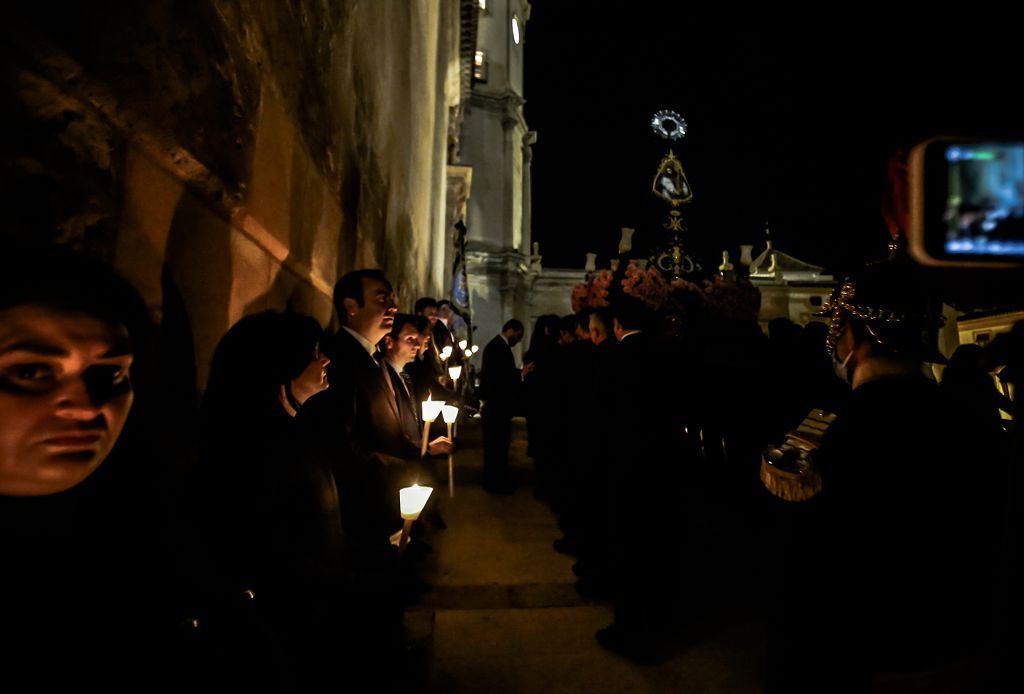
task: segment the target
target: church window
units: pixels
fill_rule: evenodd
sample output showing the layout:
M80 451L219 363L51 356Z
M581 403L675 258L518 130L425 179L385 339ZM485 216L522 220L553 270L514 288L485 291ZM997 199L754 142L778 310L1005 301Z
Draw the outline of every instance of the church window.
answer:
M473 76L476 81L481 82L487 82L487 60L485 51L478 50L475 52L474 63L474 69Z

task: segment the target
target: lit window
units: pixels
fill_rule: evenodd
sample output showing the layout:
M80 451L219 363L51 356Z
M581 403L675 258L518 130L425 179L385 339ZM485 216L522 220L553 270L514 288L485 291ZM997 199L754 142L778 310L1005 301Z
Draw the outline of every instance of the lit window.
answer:
M512 34L515 45L519 45L520 41L520 27L518 17L514 14L511 21L512 27Z
M476 81L481 82L487 82L487 60L485 52L481 50L477 50L475 53L474 62L474 71L473 76Z

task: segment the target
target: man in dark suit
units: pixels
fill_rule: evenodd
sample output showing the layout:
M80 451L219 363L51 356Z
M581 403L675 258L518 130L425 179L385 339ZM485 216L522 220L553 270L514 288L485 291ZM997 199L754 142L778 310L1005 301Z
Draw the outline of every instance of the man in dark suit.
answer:
M664 367L671 362L645 330L651 318L645 304L635 297L624 297L612 307L613 330L619 343L605 361L608 407L597 424L607 458L608 508L615 615L613 624L596 633L598 643L612 652L642 662L664 657L663 646L668 637L676 571L676 554L665 536L666 529L674 527L672 513L678 503L678 472L676 432L683 429L675 424L677 413L664 380Z
M481 394L485 404L482 413L485 452L483 485L485 489L494 493L509 493L512 489L508 468L508 457L511 434L511 419L515 411L522 380L521 372L516 366L512 348L523 338L524 326L519 320L511 319L503 327L501 332L484 348L481 378Z
M393 434L419 449L421 445L421 435L420 402L414 394L411 377L405 372L405 368L416 359L421 347L421 338L416 316L405 314L397 314L392 330L383 340L384 356L391 389L397 400L399 417L396 423L401 429Z
M401 431L394 434L414 444L419 451L422 443L421 401L427 397L418 398L415 392L413 379L408 372L408 367L415 363L422 346L422 331L427 329L427 318L405 314L397 314L391 331L382 341L387 370L398 405ZM411 460L404 475L403 486L418 484L437 488L438 477L430 460ZM440 495L432 495L424 509L423 518L439 528L446 527L440 513ZM444 450L443 444L448 438L439 437L428 447L428 451ZM423 524L418 524L414 529L422 532Z
M427 322L425 330L421 332L421 348L416 357L406 368L406 372L412 377L414 398L422 401L430 394L433 399L446 400L454 400L454 394L442 385L442 379L447 377L447 370L440 356L441 346L437 344L434 337L437 326L440 322L437 317L437 301L429 297L420 297L415 304L415 314ZM441 324L441 329L447 330Z
M334 288L334 304L342 326L330 344L329 389L307 400L296 419L297 437L307 461L330 468L335 479L343 534L343 560L351 574L346 597L347 640L345 652L356 666L367 667L397 646L402 621L397 558L390 539L401 527L398 489L402 486L410 459L419 459L419 445L405 436L399 406L383 359L375 345L392 330L396 308L392 287L380 270L359 270L343 275ZM435 442L433 453L447 452L447 441Z

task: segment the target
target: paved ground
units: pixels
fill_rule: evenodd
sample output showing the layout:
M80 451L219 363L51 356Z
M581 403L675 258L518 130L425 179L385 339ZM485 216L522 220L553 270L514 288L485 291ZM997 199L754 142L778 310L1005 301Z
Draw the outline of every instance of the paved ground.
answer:
M551 544L560 535L553 513L532 497L524 436L520 426L513 445L513 464L523 485L514 495L503 497L486 494L479 485L481 458L478 429L471 423L462 431L461 451L457 454L455 499L448 499L443 479L435 493L442 493L447 529L430 537L434 550L425 563L424 574L433 587L407 614L407 631L422 647L429 660L429 690L440 692L760 692L763 675L763 625L756 623L718 627L697 643L683 648L669 661L657 667L640 667L603 651L594 640L593 632L611 622L611 606L584 601L573 588L572 558L557 554Z

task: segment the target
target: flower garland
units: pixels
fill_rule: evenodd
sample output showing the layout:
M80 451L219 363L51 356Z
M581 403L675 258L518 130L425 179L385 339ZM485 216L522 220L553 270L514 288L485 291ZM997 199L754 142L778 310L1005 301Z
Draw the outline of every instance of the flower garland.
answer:
M639 298L654 311L676 314L691 315L705 311L717 316L741 320L756 320L759 312L761 299L759 290L745 279L725 280L719 277L703 281L702 285L679 278L668 281L656 267L642 268L631 260L622 275L620 283L622 293ZM609 294L613 286L614 276L612 270L603 270L594 274L585 282L573 288L571 296L571 305L574 312L589 308L603 308L609 306Z

